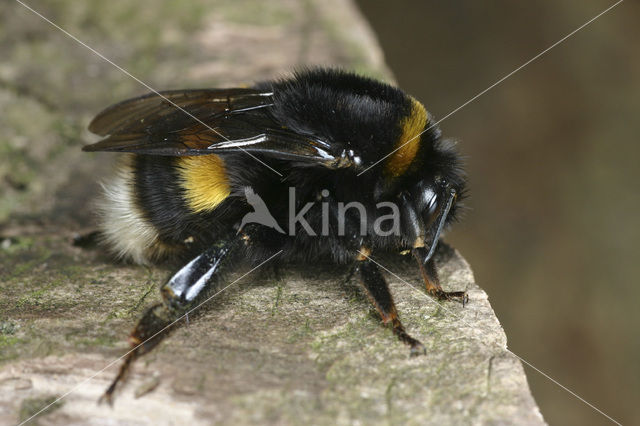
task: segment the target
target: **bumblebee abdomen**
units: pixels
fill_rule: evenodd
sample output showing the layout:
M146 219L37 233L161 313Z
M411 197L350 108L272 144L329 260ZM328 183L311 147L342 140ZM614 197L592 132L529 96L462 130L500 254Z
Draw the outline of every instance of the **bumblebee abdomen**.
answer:
M180 157L172 157L137 155L125 155L118 167L116 175L109 183L104 185L104 200L98 205L101 216L101 230L106 243L118 257L145 264L168 257L182 256L192 248L213 242L218 234L224 234L221 216L216 210L227 198L231 191L223 160L215 155Z
M158 229L150 221L146 212L139 201L136 191L136 159L134 155L125 155L120 160L115 174L108 182L103 184L104 194L98 205L101 232L104 242L117 257L138 263L145 264L155 259L163 257L172 251L170 245L162 243L160 237Z

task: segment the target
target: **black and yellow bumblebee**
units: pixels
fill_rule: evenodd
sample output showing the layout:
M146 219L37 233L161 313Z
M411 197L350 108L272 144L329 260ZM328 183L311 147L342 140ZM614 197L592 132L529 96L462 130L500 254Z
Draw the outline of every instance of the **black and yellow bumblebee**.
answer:
M445 292L440 285L433 256L441 231L454 220L465 189L465 175L452 143L444 139L423 105L394 86L346 71L322 68L301 70L286 78L258 83L250 88L163 91L124 101L105 109L91 122L89 130L106 138L83 149L126 153L113 180L107 184L101 209L103 238L117 255L140 263L157 262L168 258L183 259L186 264L161 287L163 302L148 309L131 334L132 349L105 395L108 401L134 359L152 349L166 333L169 325L224 283L223 272L236 270L240 264L258 265L277 254L272 262L330 262L353 265L365 290L382 319L411 350L411 355L424 353L424 346L403 329L388 287L371 254L382 251L410 251L417 262L429 294L441 299L467 300L466 292Z

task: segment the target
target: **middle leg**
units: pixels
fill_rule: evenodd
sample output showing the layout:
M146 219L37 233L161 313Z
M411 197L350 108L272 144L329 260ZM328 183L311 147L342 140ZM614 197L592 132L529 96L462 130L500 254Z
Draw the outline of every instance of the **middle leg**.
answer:
M410 346L410 356L415 356L425 354L426 350L423 344L409 335L405 330L398 317L397 310L387 283L375 263L371 261L368 257L360 255L358 258L358 270L361 282L367 292L368 297L376 308L385 324L391 324L393 332L397 336L399 340Z

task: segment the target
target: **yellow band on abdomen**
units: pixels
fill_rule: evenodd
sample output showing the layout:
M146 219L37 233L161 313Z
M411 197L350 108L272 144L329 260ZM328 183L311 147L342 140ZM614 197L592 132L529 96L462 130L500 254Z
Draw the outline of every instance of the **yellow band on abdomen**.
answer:
M213 155L191 156L178 158L178 167L181 178L181 185L184 189L187 202L192 211L196 213L214 210L230 193L230 187L225 165L223 160L219 156Z

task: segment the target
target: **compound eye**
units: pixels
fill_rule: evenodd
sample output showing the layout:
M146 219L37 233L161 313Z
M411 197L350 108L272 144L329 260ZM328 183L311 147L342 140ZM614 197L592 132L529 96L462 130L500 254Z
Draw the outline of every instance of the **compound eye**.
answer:
M437 205L437 195L433 189L429 187L425 187L427 188L423 188L420 194L420 202L421 210L423 210L425 214L431 215L435 212Z

